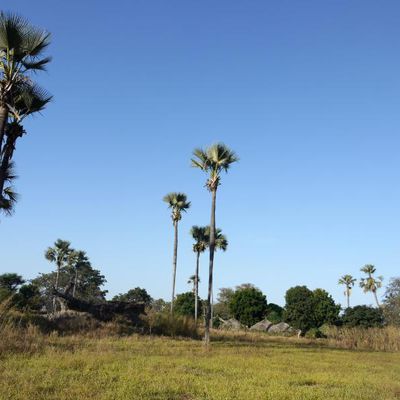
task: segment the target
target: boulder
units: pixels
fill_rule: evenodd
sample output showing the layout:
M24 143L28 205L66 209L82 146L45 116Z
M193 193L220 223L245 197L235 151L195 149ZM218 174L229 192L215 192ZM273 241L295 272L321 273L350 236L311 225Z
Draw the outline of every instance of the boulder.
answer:
M280 322L280 323L270 326L269 330L268 328L268 333L284 333L290 331L291 327L286 323L284 322Z
M245 329L245 327L237 320L233 318L226 320L222 320L221 318L221 322L220 329L229 330L234 330L236 331Z
M273 323L268 320L269 319L265 319L257 323L250 327L250 330L255 331L261 331L266 332L272 325L273 327Z

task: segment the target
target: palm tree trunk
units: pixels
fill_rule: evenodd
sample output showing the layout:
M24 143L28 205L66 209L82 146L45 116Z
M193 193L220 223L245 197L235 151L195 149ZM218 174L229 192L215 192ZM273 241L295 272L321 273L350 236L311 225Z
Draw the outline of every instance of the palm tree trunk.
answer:
M376 290L373 291L373 292L376 303L379 308L380 306L377 295Z
M215 242L215 230L216 198L216 187L212 192L212 201L211 212L210 229L209 258L209 280L208 289L207 306L205 322L205 332L204 341L206 346L208 346L210 342L210 331L211 309L211 302L213 282L213 266L214 262Z
M0 109L0 153L1 153L3 142L8 115L8 108L3 106L1 106Z
M171 310L170 308L171 316L173 313L174 302L175 294L175 287L176 277L177 259L178 239L178 221L174 221L174 241L173 262L173 272L172 289L171 306Z
M199 266L200 252L197 252L196 266L195 277L195 288L194 292L195 298L195 322L197 325L198 315L198 284L199 270Z
M75 273L74 284L73 288L72 297L76 298L75 297L76 289L78 277L78 270L79 269L75 268Z
M57 268L56 277L55 288L57 292L58 290L59 283L59 279L60 267L61 267L60 264L57 264ZM57 312L56 311L56 295L54 295L53 300L53 313Z
M347 308L350 308L350 292L348 287L347 290Z

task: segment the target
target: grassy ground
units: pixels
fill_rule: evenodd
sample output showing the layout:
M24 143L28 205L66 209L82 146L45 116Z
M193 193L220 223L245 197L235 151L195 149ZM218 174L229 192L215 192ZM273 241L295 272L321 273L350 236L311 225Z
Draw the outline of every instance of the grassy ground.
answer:
M364 399L400 399L400 354L360 351L339 350L323 348L293 340L274 340L257 343L222 341L213 343L211 350L205 351L199 341L134 336L127 338L84 339L80 338L52 338L42 351L31 354L17 354L3 355L0 360L0 399L65 400L114 400L150 399L154 400L227 399L297 399L301 400L314 399Z

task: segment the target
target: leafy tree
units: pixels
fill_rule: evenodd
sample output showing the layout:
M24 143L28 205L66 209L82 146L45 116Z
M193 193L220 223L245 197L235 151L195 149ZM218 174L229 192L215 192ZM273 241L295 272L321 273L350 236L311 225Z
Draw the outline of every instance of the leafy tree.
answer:
M383 276L374 277L376 270L375 266L370 264L368 264L361 268L361 272L363 272L368 276L365 278L361 278L360 285L364 292L365 293L369 292L373 293L377 306L380 307L380 306L377 295L377 290L382 287Z
M284 309L278 305L273 303L268 303L266 313L266 317L270 322L274 323L278 323L283 321L283 317Z
M219 291L217 298L217 302L214 306L214 313L215 317L218 321L219 318L225 319L225 320L230 318L233 316L230 309L230 303L233 296L235 292L234 289L230 288L220 288Z
M153 300L152 301L150 305L151 309L156 312L163 312L170 308L170 304L163 299L159 298L161 299L157 299Z
M386 321L390 324L400 326L400 277L396 277L391 279L386 289L383 304L383 308Z
M163 197L163 201L167 203L169 208L171 209L171 216L174 228L174 239L173 262L173 273L172 286L171 309L171 314L173 313L175 293L176 272L177 264L178 240L178 223L182 217L182 212L186 212L190 207L191 203L187 201L187 197L185 193L172 192Z
M254 287L249 287L247 288L238 288L233 295L230 302L230 309L235 318L245 325L250 326L261 320L264 317L267 310L267 303L266 296L258 289Z
M19 289L13 300L13 304L18 308L25 310L39 311L42 306L42 301L40 292L39 288L35 285L31 283L21 286Z
M284 320L296 329L300 329L303 333L307 331L311 328L315 327L315 311L314 293L305 286L296 286L287 290L285 297L286 302L284 314Z
M349 327L356 327L358 326L364 328L374 327L378 327L383 326L384 321L382 309L376 308L364 305L360 305L352 308L347 308L344 312L342 319L343 325Z
M21 123L25 117L42 110L51 99L47 93L33 82L32 77L34 73L45 69L46 64L50 61L50 57L44 57L43 53L49 44L50 35L44 30L34 27L21 17L13 14L1 12L0 17L0 210L9 215L17 198L12 186L4 186L15 179L12 159L16 146L16 141L26 133Z
M236 154L225 145L221 143L210 146L205 149L195 149L193 153L192 166L200 169L208 174L208 178L206 184L207 189L210 191L212 198L211 210L210 229L209 251L210 255L209 262L209 277L208 288L207 305L205 323L205 344L208 345L210 341L211 302L213 284L213 277L214 255L216 243L216 223L215 219L216 215L216 196L218 187L221 181L221 175L222 171L227 172L231 165L239 160Z
M344 295L346 296L347 300L347 307L350 307L350 297L352 289L356 281L356 279L352 277L352 275L347 274L345 275L344 275L339 279L338 284L343 285L345 286L345 290Z
M284 320L295 328L300 329L304 333L312 328L318 328L326 323L331 324L337 321L340 310L340 306L335 304L333 298L324 289L317 289L312 291L305 286L296 286L288 290L285 295L286 303L284 314Z
M72 295L74 297L76 297L76 289L77 289L80 277L80 272L86 267L90 267L90 262L85 252L81 250L78 251L74 250L69 253L67 260L69 266L74 272L74 279Z
M15 273L6 273L1 275L0 276L0 289L2 289L6 290L10 292L15 292L19 286L20 286L25 283L25 280L19 275Z
M153 302L152 298L144 288L137 287L133 289L130 289L127 293L114 296L112 300L115 301L131 302L138 303L143 303L147 306L148 306Z
M75 297L91 303L100 303L104 302L107 291L101 288L106 282L105 276L101 274L99 270L93 268L90 263L83 265L80 271L75 293ZM56 272L45 274L41 274L36 278L32 280L32 283L37 286L41 294L43 304L48 311L53 311L53 293L54 283L56 279ZM73 283L75 279L75 269L67 265L61 269L58 277L59 281L58 290L64 292L69 292L73 287Z
M194 296L195 296L193 292L185 292L187 293L183 293L176 296L175 305L175 313L178 315L195 317L195 300ZM202 303L200 299L198 299L198 302L201 308L201 303Z
M319 327L326 323L329 324L333 324L337 322L339 315L340 309L340 305L336 305L332 297L329 293L322 289L316 289L313 291L314 301L314 311L315 323L316 327Z

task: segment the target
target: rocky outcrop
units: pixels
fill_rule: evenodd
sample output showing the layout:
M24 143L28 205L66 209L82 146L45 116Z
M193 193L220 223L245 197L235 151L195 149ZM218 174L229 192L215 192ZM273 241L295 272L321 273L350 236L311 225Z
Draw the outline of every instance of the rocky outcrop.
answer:
M265 319L257 323L250 327L250 330L254 331L258 331L267 332L273 324L273 323L268 320L269 319Z
M68 308L76 311L88 313L98 320L106 322L113 320L116 316L121 315L136 325L141 325L140 315L144 313L145 304L138 303L115 301L107 301L103 303L96 304L90 303L80 299L75 298L66 293L62 293L58 291L54 291L56 296L64 300Z
M220 318L221 323L220 325L220 329L228 330L232 330L237 331L246 329L247 328L243 325L237 320L233 318L226 320L224 320Z
M280 323L273 325L268 329L268 333L275 333L273 334L286 333L292 331L292 328L288 324L284 322L280 322Z

